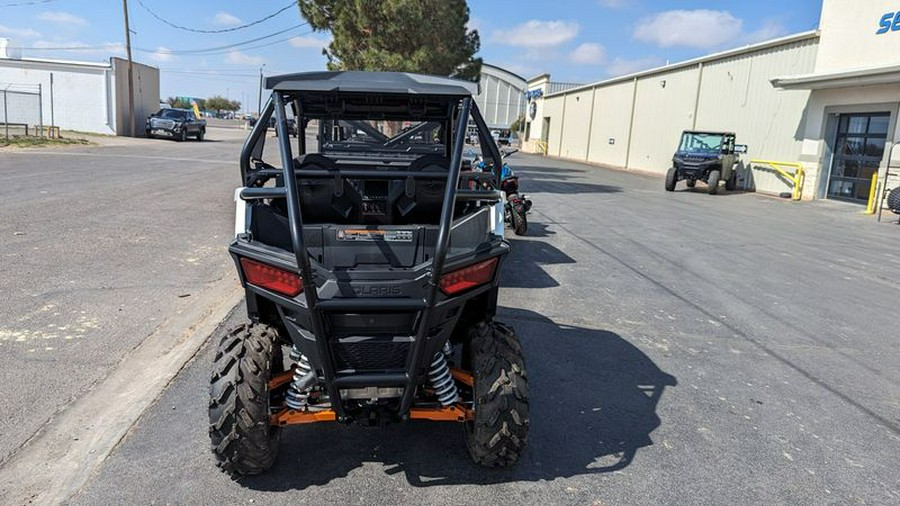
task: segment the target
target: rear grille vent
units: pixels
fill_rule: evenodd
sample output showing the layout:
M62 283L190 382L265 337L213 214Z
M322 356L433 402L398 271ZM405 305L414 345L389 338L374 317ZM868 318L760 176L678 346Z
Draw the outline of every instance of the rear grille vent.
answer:
M335 361L335 370L340 371L350 370L361 371L371 371L400 370L405 369L407 357L411 343L407 341L396 341L390 338L386 339L373 338L353 341L351 337L332 344Z

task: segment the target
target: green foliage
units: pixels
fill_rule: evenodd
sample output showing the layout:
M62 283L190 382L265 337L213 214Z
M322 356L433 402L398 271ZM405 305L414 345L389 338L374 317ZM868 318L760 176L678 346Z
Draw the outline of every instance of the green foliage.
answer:
M468 29L469 9L465 0L299 0L300 13L316 31L330 31L333 40L323 51L329 60L328 69L336 70L398 71L457 77L477 81L480 75L482 59L474 57L481 47L478 31Z
M241 104L239 101L229 100L219 95L216 95L205 100L205 106L201 108L206 110L217 111L237 111L241 109Z
M514 132L520 132L524 131L525 122L525 118L524 114L517 117L511 125L510 130Z
M166 99L166 103L167 103L169 107L176 108L180 108L182 107L180 98L172 97L171 96Z

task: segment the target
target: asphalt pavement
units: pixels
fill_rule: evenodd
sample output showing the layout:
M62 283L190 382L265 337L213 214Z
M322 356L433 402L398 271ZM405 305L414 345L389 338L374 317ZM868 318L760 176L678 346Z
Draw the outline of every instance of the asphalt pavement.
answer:
M797 203L735 191L709 197L702 188L666 193L659 178L519 154L510 159L534 205L527 237L509 237L513 250L504 266L498 319L511 323L521 335L529 372L531 404L529 446L520 464L509 470L485 470L470 464L459 425L413 422L379 429L323 424L285 428L279 459L266 475L233 481L218 471L208 447L206 409L212 349L207 345L141 419L72 502L76 504L323 504L546 504L887 504L900 502L900 388L900 352L896 322L900 264L900 226L876 223L857 206L829 202ZM221 188L211 188L189 204L193 209L220 212ZM59 353L39 352L55 358L52 370L72 368ZM222 324L221 331L243 321L242 307ZM132 297L149 298L136 280ZM93 291L71 297L96 297ZM29 315L43 307L35 301Z
M210 129L204 142L142 139L100 139L106 145L71 148L6 150L0 154L0 257L0 386L0 464L54 417L103 378L135 347L176 315L199 311L216 298L207 289L235 275L225 249L233 230L233 189L240 185L236 158L246 131Z

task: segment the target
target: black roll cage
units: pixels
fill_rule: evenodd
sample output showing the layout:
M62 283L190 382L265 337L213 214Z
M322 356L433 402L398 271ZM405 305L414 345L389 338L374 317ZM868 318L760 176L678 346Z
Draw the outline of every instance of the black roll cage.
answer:
M452 142L446 144L450 162L448 173L369 170L337 168L333 170L302 170L295 167L289 134L286 100L291 98L299 132L298 152L305 155L305 138L306 124L301 97L305 92L274 90L243 146L240 158L242 185L241 198L245 200L266 199L286 199L289 228L293 253L303 286L303 290L325 382L333 408L340 419L346 418L346 414L339 389L362 385L404 385L398 413L407 413L413 403L418 379L415 374L360 375L337 378L327 346L323 311L357 311L360 304L374 302L380 310L397 310L420 309L422 313L411 352L411 371L416 371L422 362L428 330L437 299L440 278L447 260L455 203L463 201L499 202L501 195L497 188L503 165L502 157L478 108L471 96L460 96L451 100L452 106L446 117L446 135ZM421 301L402 299L396 300L384 299L371 301L335 300L319 301L310 260L303 234L303 219L299 198L298 177L309 178L330 178L341 177L389 179L393 178L446 179L437 237L425 299ZM470 115L478 130L481 144L493 160L491 189L483 190L459 189L463 152ZM269 121L274 113L281 163L280 169L265 163L261 156ZM276 186L262 186L270 179L276 179ZM339 99L341 94L329 94L328 98ZM414 100L423 100L421 96L411 95Z

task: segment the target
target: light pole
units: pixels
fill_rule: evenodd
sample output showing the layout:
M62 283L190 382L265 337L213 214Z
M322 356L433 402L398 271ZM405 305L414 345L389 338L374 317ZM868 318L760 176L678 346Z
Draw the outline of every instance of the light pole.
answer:
M258 98L258 116L261 116L261 105L262 98L263 76L263 68L266 66L263 63L260 67L259 91Z

